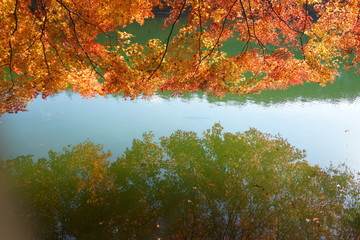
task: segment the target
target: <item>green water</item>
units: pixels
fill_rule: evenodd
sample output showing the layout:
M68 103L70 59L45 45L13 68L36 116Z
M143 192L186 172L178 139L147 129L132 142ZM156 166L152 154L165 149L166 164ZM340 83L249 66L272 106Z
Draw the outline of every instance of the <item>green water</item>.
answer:
M2 234L13 220L16 224L16 235L22 234L22 239L185 239L323 239L355 239L360 230L360 206L358 202L359 183L345 168L334 168L326 170L308 164L304 159L304 152L294 148L283 138L262 133L254 129L248 131L235 133L225 132L220 124L216 124L201 135L187 131L177 131L167 137L156 140L151 132L134 141L131 148L127 149L123 156L110 163L109 158L110 154L100 146L88 141L75 146L69 146L62 151L57 152L51 151L48 157L38 160L30 156L23 157L0 163L0 173L5 173L9 184L18 195L9 202L2 191L0 182L0 237L10 239Z
M71 92L66 92L43 99L35 99L28 107L28 111L0 116L0 159L10 159L23 155L32 155L0 163L0 239L20 235L20 239L247 239L353 239L360 231L359 192L359 183L343 168L324 170L315 166L326 167L344 163L356 172L360 170L360 80L356 73L342 71L337 80L325 88L312 83L301 86L294 86L284 91L265 91L260 95L238 96L229 95L221 99L205 96L200 92L185 95L181 98L171 96L167 93L160 93L148 99L125 100L120 97L85 99ZM142 29L131 25L130 30L138 36L136 40L142 43L159 31L160 22L156 19ZM2 190L2 171L8 176L10 191ZM166 29L156 36L166 40ZM8 199L8 192L15 194Z
M328 166L330 162L337 163L345 162L353 168L360 170L360 150L358 146L360 142L360 82L356 74L349 72L343 72L335 82L324 88L314 84L306 84L302 86L294 86L285 91L266 91L259 95L243 96L227 96L223 99L211 98L205 96L200 93L188 94L182 98L172 97L166 94L157 95L147 100L139 99L132 101L114 97L91 99L83 99L78 95L70 93L64 93L53 96L46 100L36 99L28 107L28 111L15 114L5 114L0 119L0 135L1 157L6 159L20 155L33 154L38 157L44 157L50 149L58 150L69 144L77 144L88 139L97 143L102 144L113 152L115 156L121 155L126 147L130 147L133 138L139 138L143 132L153 131L156 136L166 136L179 129L201 133L215 123L221 123L226 131L234 132L247 130L252 127L264 132L281 135L289 140L291 144L307 151L307 159L313 164Z

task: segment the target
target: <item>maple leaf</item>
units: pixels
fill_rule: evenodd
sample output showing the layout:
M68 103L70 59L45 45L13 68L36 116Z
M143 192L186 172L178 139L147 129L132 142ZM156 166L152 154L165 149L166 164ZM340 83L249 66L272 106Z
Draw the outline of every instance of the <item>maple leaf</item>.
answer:
M125 97L135 98L140 95L146 96L151 95L160 90L169 90L175 93L191 92L201 90L208 94L222 96L227 93L240 94L257 93L265 89L274 89L307 82L317 82L322 85L334 81L339 67L359 69L360 47L359 2L355 0L340 1L300 0L275 1L271 0L225 0L221 1L205 0L125 0L121 1L99 0L62 0L30 1L8 0L0 3L0 78L0 113L25 110L27 102L39 94L47 95L69 89L80 93L85 97L100 95L123 93ZM163 19L163 26L168 28L168 35L166 39L152 39L142 45L134 41L134 34L123 28L134 22L143 24L146 19L154 17L153 8L169 9L169 16ZM237 53L222 52L221 48L231 36ZM257 77L244 78L247 73Z

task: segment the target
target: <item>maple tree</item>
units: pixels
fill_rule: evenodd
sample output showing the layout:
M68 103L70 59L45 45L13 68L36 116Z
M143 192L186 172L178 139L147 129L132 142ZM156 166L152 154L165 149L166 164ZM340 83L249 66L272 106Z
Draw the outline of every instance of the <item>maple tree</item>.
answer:
M236 94L257 93L265 89L276 89L303 83L304 81L317 82L322 85L334 81L339 66L358 68L360 45L359 0L174 0L124 0L120 1L78 0L2 0L0 6L0 77L0 113L24 110L28 102L40 94L45 98L49 95L68 89L79 93L85 97L100 95L123 93L125 97L149 96L158 91L170 91L175 94L200 90L216 96L223 96L227 93ZM131 41L133 35L121 29L134 22L143 23L148 18L154 17L153 8L169 8L170 12L162 24L170 29L167 39L151 39L144 45ZM238 40L239 54L231 55L220 50L222 44L232 37ZM178 31L174 31L182 15L186 15L186 21L180 26ZM95 40L100 34L105 41L100 42Z

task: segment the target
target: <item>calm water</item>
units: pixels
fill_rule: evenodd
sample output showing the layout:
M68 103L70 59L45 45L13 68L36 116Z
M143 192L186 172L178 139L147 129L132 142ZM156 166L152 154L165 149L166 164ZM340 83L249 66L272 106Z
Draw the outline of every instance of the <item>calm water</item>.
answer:
M47 100L37 99L27 107L29 111L15 114L6 114L0 117L0 137L1 157L6 159L20 155L33 154L37 157L44 157L50 149L59 150L69 144L77 144L87 139L102 144L113 152L115 156L121 155L126 148L131 146L133 138L140 138L144 132L152 131L158 136L169 135L178 129L200 133L219 122L227 131L234 132L247 130L251 127L267 133L280 134L296 147L307 150L310 163L326 166L331 162L335 163L344 162L355 169L360 170L360 127L359 123L360 115L360 85L359 76L351 72L342 72L337 81L323 88L313 83L292 87L285 91L266 91L259 95L243 96L227 96L223 99L209 98L200 93L187 95L182 98L172 98L165 94L157 95L148 100L138 99L134 101L124 100L120 97L113 97L93 99L83 99L78 95L70 93L64 93L51 97ZM125 29L135 35L134 41L144 44L148 39L156 37L165 40L169 30L162 30L161 26L162 18L157 18L146 22L143 28L135 24ZM222 49L230 55L235 54L238 49L230 40Z
M266 239L324 239L354 239L357 233L358 220L342 222L345 218L351 220L348 209L357 213L360 208L358 202L359 184L348 175L337 170L324 172L301 161L303 155L281 141L269 140L258 131L252 130L243 135L228 134L216 135L215 123L220 123L226 133L244 132L252 127L264 133L279 134L297 148L306 150L309 163L323 167L344 162L353 169L360 172L360 77L352 72L342 72L335 83L324 88L314 83L291 87L284 91L266 91L259 95L241 96L227 96L221 99L205 96L201 93L188 94L180 98L161 93L149 99L124 100L120 97L85 99L74 93L66 92L43 99L35 99L28 107L28 111L15 114L5 114L0 117L0 159L9 159L21 155L35 155L3 163L11 186L20 193L19 198L7 198L7 186L3 189L0 176L0 238L10 230L29 239ZM153 22L145 24L144 30L135 25L129 30L138 36L137 41L143 43L159 31L160 25ZM108 155L98 156L99 148L95 144L101 144L112 152L111 164L107 164ZM149 134L146 141L132 141L142 138L143 133L153 131L156 142L162 136L160 145L154 145ZM67 148L65 153L52 154L46 160L36 161L41 157L47 157L49 149L58 152L70 144L79 146ZM188 132L173 133L178 130L193 131L199 134L199 138ZM229 54L237 52L230 45L225 46ZM202 133L213 127L212 132L203 137ZM161 32L157 37L166 38L166 32Z
M307 151L309 163L327 166L331 163L345 162L350 167L360 170L360 123L360 83L357 75L350 72L343 72L336 82L324 88L320 87L316 84L307 84L293 87L285 91L267 91L262 94L243 97L235 96L228 96L222 99L208 98L200 93L187 95L182 98L170 97L166 94L158 95L146 100L138 99L134 101L124 100L120 97L114 97L91 99L83 99L78 95L70 93L64 93L51 97L47 100L37 99L29 104L28 111L15 114L5 114L0 118L1 148L1 158L6 159L20 155L32 154L38 157L44 157L50 149L57 151L70 144L77 144L83 141L88 140L102 144L116 156L120 156L126 148L131 146L133 138L140 138L144 132L153 131L157 137L169 135L179 129L187 131L194 131L200 134L218 122L229 132L245 131L251 127L267 133L279 134L296 147Z

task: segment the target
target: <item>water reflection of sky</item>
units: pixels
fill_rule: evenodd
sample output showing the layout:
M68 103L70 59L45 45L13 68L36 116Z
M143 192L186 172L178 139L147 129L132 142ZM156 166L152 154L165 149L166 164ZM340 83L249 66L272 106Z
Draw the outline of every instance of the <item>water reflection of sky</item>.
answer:
M156 136L169 135L179 129L189 131L194 131L200 134L205 130L211 128L214 123L220 122L226 131L234 132L239 131L244 131L252 127L264 132L275 134L279 133L293 145L308 152L308 160L312 163L317 163L324 167L331 163L345 162L350 166L360 170L360 149L358 145L360 141L360 126L357 122L360 118L360 97L351 102L341 101L329 103L325 101L292 101L287 103L269 104L264 105L250 101L241 105L231 104L225 102L213 104L208 102L205 98L177 99L165 100L158 96L148 100L125 101L120 98L103 98L83 100L79 95L60 94L47 100L37 99L29 105L28 112L2 116L0 125L2 153L3 158L13 157L19 155L34 154L38 157L46 156L47 151L51 149L58 151L64 146L71 144L77 144L87 139L102 144L113 152L115 156L121 155L125 148L131 146L132 139L141 137L142 133L148 131L154 131Z

